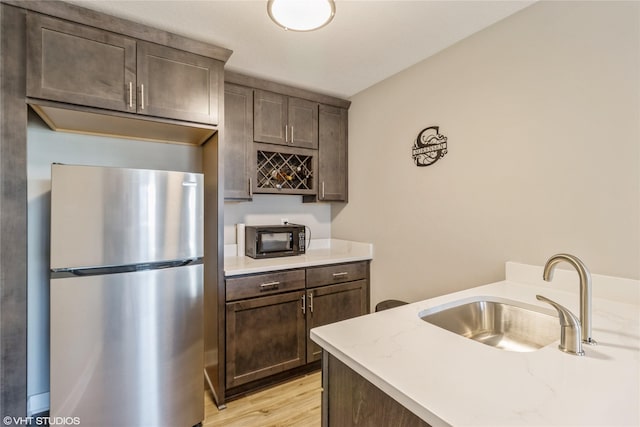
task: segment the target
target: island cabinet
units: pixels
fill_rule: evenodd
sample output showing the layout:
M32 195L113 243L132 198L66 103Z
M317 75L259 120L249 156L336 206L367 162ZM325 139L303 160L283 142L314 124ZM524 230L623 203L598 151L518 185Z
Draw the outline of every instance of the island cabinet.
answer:
M268 383L278 374L296 373L296 368L307 369L317 368L322 349L310 340L309 333L311 328L358 316L368 312L368 285L369 265L367 261L303 268L270 273L262 273L226 278L226 378L227 396L231 396Z
M254 99L254 141L258 142L284 145L302 148L318 149L318 103L304 99L284 95L264 90L255 90Z
M228 200L251 200L253 191L252 187L255 181L252 177L252 171L256 171L255 152L253 144L253 90L247 87L226 83L224 92L225 96L224 108L225 114L224 139L224 178L224 197Z
M336 358L326 351L323 358L322 427L369 426L431 427L430 425Z
M224 62L170 47L138 40L111 32L30 12L27 17L27 97L76 105L214 125L218 125L218 90L222 83Z

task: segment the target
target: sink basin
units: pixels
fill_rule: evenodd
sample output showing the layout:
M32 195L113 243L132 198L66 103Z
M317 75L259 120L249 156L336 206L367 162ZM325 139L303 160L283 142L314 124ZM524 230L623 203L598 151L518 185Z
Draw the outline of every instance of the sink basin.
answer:
M445 305L424 310L418 314L424 321L459 335L489 346L509 351L524 352L534 351L560 339L560 329L559 320L555 312L527 304L501 298L491 297L474 297L474 298L456 301Z

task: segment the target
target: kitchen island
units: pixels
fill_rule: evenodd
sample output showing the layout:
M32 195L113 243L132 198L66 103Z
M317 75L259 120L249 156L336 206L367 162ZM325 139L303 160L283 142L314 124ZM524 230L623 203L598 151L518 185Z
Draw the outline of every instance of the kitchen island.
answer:
M490 425L495 426L640 425L640 281L593 275L593 334L598 346L584 346L585 356L581 357L563 353L558 348L560 329L558 324L558 341L532 352L512 352L481 344L425 322L419 317L425 310L474 296L490 296L509 299L548 309L546 305L536 300L537 293L552 299L579 314L578 277L574 271L557 270L552 282L542 281L542 267L507 262L506 280L313 329L310 337L325 350L324 369L333 358L428 425L437 426ZM323 425L330 425L331 376L325 373L323 404ZM359 408L353 407L351 415L352 425L358 425ZM367 406L360 395L352 398L356 406Z

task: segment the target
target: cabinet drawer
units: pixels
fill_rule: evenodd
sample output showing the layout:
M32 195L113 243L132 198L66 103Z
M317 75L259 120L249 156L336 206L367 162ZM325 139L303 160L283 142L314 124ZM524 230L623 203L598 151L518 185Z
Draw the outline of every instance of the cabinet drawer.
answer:
M231 301L241 299L280 293L293 290L304 289L305 285L305 272L303 269L253 275L249 276L226 278L226 301Z
M307 287L314 287L351 281L357 280L366 279L367 275L367 261L359 262L318 267L307 268Z

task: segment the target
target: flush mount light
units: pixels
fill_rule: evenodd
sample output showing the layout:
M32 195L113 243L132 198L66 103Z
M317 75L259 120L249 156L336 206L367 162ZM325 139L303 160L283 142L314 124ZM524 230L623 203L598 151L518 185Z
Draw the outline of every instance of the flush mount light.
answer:
M268 0L267 8L270 18L278 25L286 30L297 31L312 31L320 28L328 24L333 19L335 12L335 5L334 0Z

